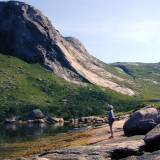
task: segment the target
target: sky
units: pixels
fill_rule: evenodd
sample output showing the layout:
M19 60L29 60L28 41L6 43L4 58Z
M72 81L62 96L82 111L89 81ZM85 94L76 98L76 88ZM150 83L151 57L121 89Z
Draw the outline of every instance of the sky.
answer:
M51 21L53 25L60 31L63 36L72 36L78 38L85 46L89 53L107 63L116 62L160 62L160 0L22 0L25 2L34 6L42 11Z

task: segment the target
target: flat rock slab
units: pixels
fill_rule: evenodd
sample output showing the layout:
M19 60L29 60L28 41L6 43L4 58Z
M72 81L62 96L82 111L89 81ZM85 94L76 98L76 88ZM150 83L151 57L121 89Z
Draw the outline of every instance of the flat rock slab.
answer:
M109 144L104 145L86 146L71 148L67 148L59 150L54 150L40 155L40 157L46 158L50 160L56 160L54 159L61 160L95 160L93 159L101 160L106 159L117 158L117 157L121 158L132 155L139 155L141 151L141 149L144 145L144 141L142 140L134 141L130 140L132 141L127 140L129 141L115 143L108 145Z

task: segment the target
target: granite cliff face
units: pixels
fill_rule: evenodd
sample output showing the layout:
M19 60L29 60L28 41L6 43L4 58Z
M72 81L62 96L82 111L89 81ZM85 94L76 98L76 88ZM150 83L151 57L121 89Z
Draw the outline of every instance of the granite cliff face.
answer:
M104 87L115 91L123 94L132 96L136 93L131 89L120 85L120 83L126 80L115 75L106 70L104 63L90 55L82 44L77 39L70 37L63 37L52 25L48 18L44 16L41 12L33 7L22 2L12 1L7 2L0 2L0 52L4 54L12 55L30 63L39 63L45 67L53 71L57 75L71 82L80 84L85 83L90 83ZM116 80L113 83L112 79Z

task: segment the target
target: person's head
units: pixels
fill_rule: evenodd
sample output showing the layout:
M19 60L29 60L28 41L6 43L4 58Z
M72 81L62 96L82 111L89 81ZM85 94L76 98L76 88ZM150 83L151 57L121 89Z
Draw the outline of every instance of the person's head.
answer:
M108 110L110 110L108 111L113 110L113 106L112 105L108 105Z

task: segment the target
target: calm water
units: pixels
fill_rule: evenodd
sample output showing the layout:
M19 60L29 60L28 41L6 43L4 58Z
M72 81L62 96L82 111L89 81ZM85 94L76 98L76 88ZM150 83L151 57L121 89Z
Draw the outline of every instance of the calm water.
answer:
M0 144L8 143L21 142L33 140L37 138L48 136L55 136L56 134L66 132L73 129L73 127L69 126L63 126L63 124L49 125L39 124L21 125L14 125L9 124L5 125L0 125Z
M60 133L68 132L69 130L73 130L73 127L60 125L52 125L48 126L43 124L41 125L35 124L31 124L29 125L0 125L0 160L6 158L11 158L12 155L18 151L22 150L26 150L30 148L26 147L22 148L15 148L11 147L13 143L14 144L17 144L23 142L24 144L31 141L34 142L36 139L45 137L46 138L49 136L54 136Z
M53 137L60 133L65 133L71 131L71 132L76 131L83 131L87 129L87 127L77 126L64 126L63 124L49 125L40 124L42 125L35 124L23 125L11 125L7 124L9 125L0 125L0 160L2 160L6 158L11 158L11 159L15 157L15 155L19 157L19 153L22 151L26 151L25 152L31 149L30 142L33 144L38 140L38 141L42 139Z

